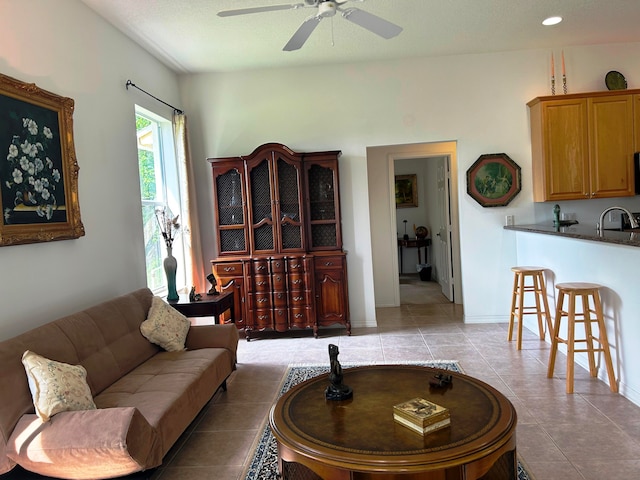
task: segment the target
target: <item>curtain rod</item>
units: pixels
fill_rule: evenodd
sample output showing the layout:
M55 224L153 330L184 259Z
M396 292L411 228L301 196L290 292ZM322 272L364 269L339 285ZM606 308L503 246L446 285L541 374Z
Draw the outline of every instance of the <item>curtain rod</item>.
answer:
M125 86L128 91L129 87L130 86L131 86L139 90L147 95L164 104L172 108L176 113L180 114L184 114L184 111L173 106L153 95L134 84L131 80L127 80Z

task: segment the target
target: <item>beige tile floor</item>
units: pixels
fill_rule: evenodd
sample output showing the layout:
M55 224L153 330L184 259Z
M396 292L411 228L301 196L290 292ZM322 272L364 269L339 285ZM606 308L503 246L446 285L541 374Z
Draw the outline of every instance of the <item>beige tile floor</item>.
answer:
M603 382L589 378L587 371L577 368L574 395L565 394L565 357L560 354L556 368L556 378L546 379L548 345L531 332L525 331L522 351L516 351L515 342L506 342L507 324L463 324L461 308L449 303L439 292L437 283L416 281L401 285L402 307L378 309L378 328L354 328L352 336L346 336L343 329L326 330L318 340L311 337L258 339L240 342L237 369L228 380L228 392L218 392L165 459L165 465L153 472L132 476L128 480L150 479L157 480L237 480L252 457L254 443L265 421L286 368L291 363L328 363L327 344L332 343L339 345L341 363L381 361L395 362L431 359L458 360L465 372L493 385L511 400L518 412L517 445L519 454L537 480L600 480L614 478L629 480L638 478L640 470L640 409L620 395L612 394Z
M327 344L334 343L340 347L340 362L403 361L433 359L457 359L466 373L477 377L497 388L511 400L518 412L517 444L519 454L537 480L600 480L612 478L628 479L637 478L640 471L640 409L620 395L611 393L604 382L590 378L585 370L577 368L574 395L565 394L565 357L560 354L554 379L545 377L549 346L532 333L525 330L522 351L516 351L515 342L506 342L507 324L463 324L461 307L449 303L439 292L438 284L418 281L401 285L402 306L377 310L378 328L355 328L349 338L342 329L331 330L317 339L311 337L258 339L240 342L238 368L228 382L228 391L217 395L170 455L163 468L154 473L154 478L197 480L205 479L236 480L252 457L253 445L277 392L278 385L289 363L323 363L328 361Z

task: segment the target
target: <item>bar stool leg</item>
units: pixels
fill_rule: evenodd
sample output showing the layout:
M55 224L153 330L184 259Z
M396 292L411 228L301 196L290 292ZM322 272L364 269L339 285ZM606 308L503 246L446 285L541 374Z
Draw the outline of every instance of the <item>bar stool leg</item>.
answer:
M575 342L575 293L570 291L569 296L568 315L567 348L567 367L566 390L567 393L573 393L574 368Z
M525 275L520 273L519 277L518 288L519 295L518 300L518 322L517 345L517 350L521 350L522 346L522 337L524 314L524 285L524 281Z
M545 331L543 325L541 306L540 298L542 295L542 288L541 284L540 273L535 273L533 276L533 290L535 298L535 305L539 331L539 336L541 340L545 340Z
M595 299L598 291L595 291L590 293L582 295L582 306L584 314L584 324L586 348L588 356L589 371L591 377L596 377L597 373L595 360L594 345L594 338L591 326L591 322L592 322L590 314L592 312L589 300L589 296L593 296L594 302L594 307L593 312L596 316L596 320L599 324L598 314L595 310Z
M544 312L546 319L546 328L550 335L552 335L553 329L552 321L549 308L546 291L546 285L544 281L544 277L542 272L539 273L540 279L540 290L544 307ZM541 335L541 341L542 339L544 342L545 336Z
M518 280L519 274L514 274L514 278L512 292L512 298L510 316L509 324L508 329L508 341L512 340L513 329L514 325L515 311L517 296Z
M564 292L559 290L558 295L555 318L555 324L552 331L551 336L551 342L552 340L547 376L549 378L553 378L556 357L558 346L559 337L559 333L563 309Z
M603 351L609 382L610 390L616 394L618 391L618 386L615 377L610 351L604 320L604 316L601 301L598 292L594 296L594 305L598 322L600 345Z

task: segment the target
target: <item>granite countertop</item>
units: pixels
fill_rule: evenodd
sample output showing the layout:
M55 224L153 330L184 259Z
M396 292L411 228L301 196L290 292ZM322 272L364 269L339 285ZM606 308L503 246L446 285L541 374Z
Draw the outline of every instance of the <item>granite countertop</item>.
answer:
M558 236L600 242L617 244L636 247L640 247L640 230L636 232L622 231L606 230L600 234L596 231L595 225L586 225L578 224L556 227L552 224L535 224L533 225L514 225L502 227L506 230L553 235Z

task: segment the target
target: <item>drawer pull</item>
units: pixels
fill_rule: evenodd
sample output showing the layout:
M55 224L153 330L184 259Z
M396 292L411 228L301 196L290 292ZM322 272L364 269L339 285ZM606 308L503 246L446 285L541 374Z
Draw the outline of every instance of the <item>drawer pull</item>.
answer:
M301 296L297 296L292 298L294 299L292 300L297 301L301 301L305 298Z
M276 267L280 267L281 265L281 263L279 262L274 262L274 264Z
M298 285L302 283L302 280L298 279L294 280L291 282L295 285Z
M291 268L296 269L301 267L301 264L297 263L296 264L292 264L291 267Z
M283 297L283 295L284 294L281 293L277 294L277 298L280 299L284 298Z
M332 262L327 262L326 261L325 266L332 266L335 264Z
M265 320L269 318L269 316L267 315L259 315L258 318L260 320Z
M236 270L235 267L224 267L223 271L224 270L226 272L234 272Z
M257 271L261 271L266 269L267 268L263 265L257 265L256 268Z
M300 313L297 313L295 316L295 318L302 318L304 315Z
M258 286L261 286L267 284L267 281L258 281L256 282Z
M281 281L282 277L280 276L276 276L276 280L279 281Z
M259 303L263 303L268 301L268 299L264 298L260 298L262 299L258 299L257 302Z

